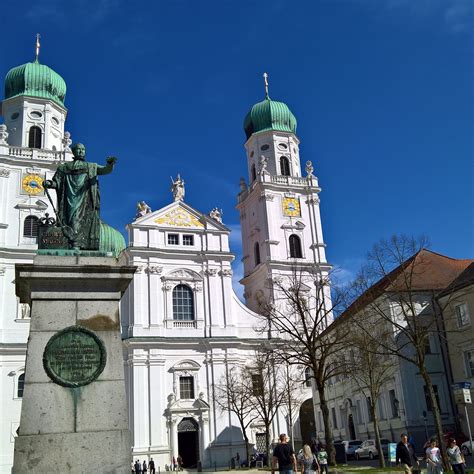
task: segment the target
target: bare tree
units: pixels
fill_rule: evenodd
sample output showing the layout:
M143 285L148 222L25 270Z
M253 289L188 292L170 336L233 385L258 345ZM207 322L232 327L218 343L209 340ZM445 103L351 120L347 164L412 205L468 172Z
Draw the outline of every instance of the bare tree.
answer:
M367 262L361 270L355 284L356 291L360 295L344 314L342 319L355 315L353 319L366 334L373 337L372 326L364 323L364 318L376 319L376 324L380 328L377 335L382 351L416 366L424 382L434 419L434 423L444 462L447 463L446 447L443 442L443 435L439 404L430 375L425 364L430 337L442 337L439 328L439 313L435 298L436 292L446 288L450 283L463 269L454 264L454 260L426 250L428 243L425 237L417 239L405 236L394 236L390 239L379 241L368 254Z
M269 333L279 358L291 365L298 365L310 368L319 397L319 402L323 417L325 438L330 462L335 464L335 456L329 410L325 392L326 384L330 378L342 374L345 369L344 364L339 363L340 359L337 355L342 348L349 330L348 325L338 325L331 330L334 312L340 310L345 302L345 292L340 289L330 286L329 274L316 266L299 267L295 265L292 275L273 280L274 300L261 302L262 329Z
M379 338L384 336L380 334L375 337L353 326L352 332L348 341L349 356L346 360L347 368L346 372L358 391L366 397L370 410L370 417L374 427L376 446L379 456L379 466L385 468L385 461L382 449L380 433L376 409L377 403L380 398L384 385L394 378L394 370L393 357L383 352L383 348Z
M256 352L253 362L245 367L244 371L243 384L246 388L246 392L253 411L261 421L265 428L265 437L267 462L270 463L270 452L271 430L272 423L279 409L285 401L286 393L281 372L281 367L275 363L275 358L272 350Z
M252 402L249 396L248 388L248 384L242 382L247 375L240 367L232 367L225 376L224 375L216 386L215 384L215 402L222 412L231 412L235 414L240 424L246 447L246 455L248 466L250 466L251 451L247 431L250 424L258 418L258 414L254 411Z

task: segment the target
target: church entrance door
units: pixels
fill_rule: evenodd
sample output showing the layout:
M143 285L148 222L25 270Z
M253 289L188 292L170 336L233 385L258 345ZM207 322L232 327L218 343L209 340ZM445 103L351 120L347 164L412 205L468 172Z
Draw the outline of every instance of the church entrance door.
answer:
M182 459L182 467L187 468L196 468L199 457L199 427L196 421L192 418L184 418L178 425L178 452Z
M299 416L301 433L303 444L311 445L312 439L316 439L316 427L314 415L313 401L312 398L308 398L301 406Z

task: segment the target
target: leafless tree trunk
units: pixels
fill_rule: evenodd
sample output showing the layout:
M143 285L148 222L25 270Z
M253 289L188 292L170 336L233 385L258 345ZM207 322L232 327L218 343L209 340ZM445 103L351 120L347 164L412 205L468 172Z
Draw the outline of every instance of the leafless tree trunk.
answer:
M338 365L337 353L342 349L345 336L349 329L345 326L329 331L336 310L343 305L345 292L333 287L331 292L329 274L314 266L299 267L295 264L292 275L273 280L274 300L261 302L262 325L261 330L270 333L277 357L291 365L297 365L310 368L319 396L319 400L324 422L325 439L331 464L335 464L335 456L331 426L325 391L326 384L329 378L341 374L345 367Z
M215 402L222 412L231 412L235 414L240 424L246 447L246 455L248 466L250 466L251 453L249 440L247 433L247 429L253 421L257 419L258 415L254 412L252 404L249 397L248 384L242 381L247 375L240 367L233 367L228 372L215 387L215 394L216 392Z
M252 408L252 412L256 414L257 418L261 420L265 427L267 463L270 463L271 425L279 409L286 402L286 393L282 371L280 366L276 366L273 352L270 350L256 353L252 364L245 367L243 383L245 384L248 400Z
M447 455L444 440L439 406L430 375L425 366L426 356L426 349L430 336L438 338L444 337L439 331L433 290L441 291L457 276L454 271L439 273L439 255L426 250L428 243L426 238L417 239L405 236L395 236L388 240L382 240L369 252L367 261L358 276L355 287L359 296L346 312L368 336L374 336L371 332L372 325L368 328L357 314L365 314L376 320L376 324L385 330L385 334L377 333L382 351L416 366L425 384L433 415L435 427L444 463L447 467Z

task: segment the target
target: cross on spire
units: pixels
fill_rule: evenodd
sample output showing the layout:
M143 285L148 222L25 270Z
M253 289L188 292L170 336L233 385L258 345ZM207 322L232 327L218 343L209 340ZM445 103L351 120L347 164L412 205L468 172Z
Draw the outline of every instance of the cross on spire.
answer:
M36 55L35 62L39 62L40 43L40 35L38 32L36 35Z
M265 71L263 75L264 80L265 90L265 97L268 98L269 98L269 90L268 75Z

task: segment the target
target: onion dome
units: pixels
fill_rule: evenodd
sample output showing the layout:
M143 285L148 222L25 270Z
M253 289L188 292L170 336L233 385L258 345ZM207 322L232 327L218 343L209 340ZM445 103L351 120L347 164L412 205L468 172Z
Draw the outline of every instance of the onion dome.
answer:
M105 252L109 253L110 251L116 258L126 247L125 240L122 234L117 230L101 221L100 224L99 251Z
M66 93L66 84L63 78L49 67L41 64L37 60L16 67L10 70L7 74L5 80L5 99L8 99L19 96L28 96L49 99L64 108L64 101Z
M295 117L288 107L285 103L271 100L267 95L263 101L258 103L253 106L245 118L244 123L244 128L247 139L253 134L260 132L273 130L274 131L281 131L285 132L296 133L297 122Z

